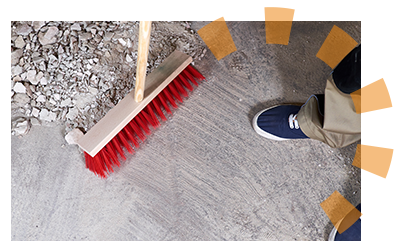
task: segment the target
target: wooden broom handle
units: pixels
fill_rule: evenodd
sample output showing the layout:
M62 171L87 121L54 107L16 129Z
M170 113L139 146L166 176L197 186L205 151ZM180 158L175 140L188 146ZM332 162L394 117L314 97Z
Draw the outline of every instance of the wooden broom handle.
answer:
M138 52L137 69L136 73L135 94L135 101L140 103L143 99L146 74L147 62L149 46L151 27L151 21L140 21L139 30L139 37Z

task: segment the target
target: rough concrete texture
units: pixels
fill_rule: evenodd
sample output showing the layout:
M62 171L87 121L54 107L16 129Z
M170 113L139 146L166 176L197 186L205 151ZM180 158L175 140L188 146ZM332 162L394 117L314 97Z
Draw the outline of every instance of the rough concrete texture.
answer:
M67 145L63 137L64 127L34 126L28 135L21 138L12 136L12 240L308 240L325 240L333 226L319 204L337 190L355 206L360 202L360 170L351 166L357 143L342 149L333 149L318 141L304 140L277 142L262 138L252 130L251 119L259 110L279 103L296 102L305 102L310 95L323 92L326 79L332 69L315 56L334 24L361 43L361 22L293 22L289 46L265 44L264 22L227 22L238 50L218 62L209 50L204 59L195 65L208 80L196 89L192 94L174 113L172 117L153 133L138 151L128 157L121 167L106 180L102 180L85 169L83 156L76 145ZM193 27L197 30L209 22L196 22Z

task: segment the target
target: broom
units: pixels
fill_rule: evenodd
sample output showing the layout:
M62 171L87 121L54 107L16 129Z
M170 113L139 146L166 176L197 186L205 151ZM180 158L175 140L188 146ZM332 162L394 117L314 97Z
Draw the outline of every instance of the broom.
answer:
M139 148L141 142L145 141L147 135L151 134L150 127L157 128L160 124L159 119L166 121L167 119L164 113L172 114L171 108L178 108L177 104L183 101L182 97L187 97L189 92L194 90L192 84L198 87L198 83L206 79L199 72L190 65L192 61L191 57L179 51L175 51L162 63L145 78L150 30L151 23L141 22L139 29L139 43L137 72L135 88L126 96L83 136L79 139L77 143L84 152L86 167L87 168L101 178L106 178L110 173L114 172L113 168L121 165L121 161L126 160L125 150L132 154L135 150Z

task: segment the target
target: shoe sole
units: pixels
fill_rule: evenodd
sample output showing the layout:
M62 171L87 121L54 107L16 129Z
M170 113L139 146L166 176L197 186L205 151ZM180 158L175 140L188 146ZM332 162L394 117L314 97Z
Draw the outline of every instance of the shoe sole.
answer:
M291 139L282 138L266 132L260 128L257 124L258 117L264 112L271 109L282 105L275 105L275 106L265 109L257 113L253 119L252 124L255 131L255 132L263 137L271 140L280 141L290 140Z

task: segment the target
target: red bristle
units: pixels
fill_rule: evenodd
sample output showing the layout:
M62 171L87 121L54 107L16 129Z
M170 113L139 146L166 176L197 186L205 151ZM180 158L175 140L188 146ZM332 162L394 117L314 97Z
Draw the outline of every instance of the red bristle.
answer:
M107 152L110 157L111 161L112 161L113 165L117 165L118 167L120 166L120 162L118 161L118 157L116 151L116 150L113 146L112 142L109 142L105 147L105 148Z
M146 122L144 117L143 116L142 112L140 112L135 118L135 120L139 126L147 135L151 134L151 132Z
M150 124L154 129L156 126L156 125L152 118L148 113L143 110L140 113L142 114L144 118L147 123L148 124Z
M194 77L191 73L186 67L182 72L182 74L180 75L182 75L189 79L194 85L198 86L198 83Z
M182 71L182 73L178 75L179 80L180 80L182 84L183 82L183 86L184 84L185 86L189 91L193 91L193 88L191 84L190 86L190 84L185 78L185 77L190 79L189 80L193 82L194 81L196 83L191 75L190 78L186 73L185 71Z
M129 124L128 124L123 128L125 129L123 129L127 137L131 143L133 143L136 148L139 148L139 143L134 135L135 133Z
M114 147L118 153L122 158L124 160L126 160L126 158L124 154L123 150L120 145L118 140L117 137L115 137L110 141L112 142Z
M117 165L119 168L120 164L118 160L118 157L113 146L112 147L112 142L108 142L110 143L107 143L105 147L108 154L109 155L113 165Z
M177 108L178 107L172 95L167 87L161 92L163 93L166 100L170 103L173 108Z
M159 98L154 98L150 104L151 105L152 105L157 114L162 120L162 121L166 121L167 119L161 109L161 105L158 99Z
M126 137L123 130L121 130L117 135L118 139L120 143L120 145L121 145L126 148L127 151L132 154L133 152L132 147L130 146Z
M155 113L152 107L150 106L152 105L147 105L145 109L146 109L148 115L150 115L151 119L151 123L154 128L160 127L159 126L160 124L158 118L157 118Z
M182 103L183 101L180 95L176 89L173 84L169 84L167 88L169 89L171 93L174 97L176 99L180 102Z
M135 119L132 119L130 123L129 124L129 125L133 130L136 134L142 141L143 142L145 141L146 137L143 133L139 126L135 121Z
M93 171L92 160L92 158L88 153L84 152L86 167L87 168L91 171Z
M108 171L106 161L103 154L102 150L100 150L96 156L99 167L99 173L101 174L102 178L105 178L108 173Z
M104 172L105 171L103 162L102 162L100 158L102 157L98 154L97 154L93 157L94 159L95 169L95 173L99 175L101 178L105 178L106 176Z
M175 86L179 93L185 97L188 97L188 93L187 92L182 85L182 82L177 78L176 77L173 81L174 86Z
M162 92L157 96L164 109L165 109L168 114L172 114L172 113L169 107L165 98L165 96L164 92Z
M205 80L205 77L193 67L189 64L186 68L194 78L196 78L200 80Z
M98 152L100 153L103 160L108 170L108 172L113 172L112 163L110 159L111 158L108 153L106 149L104 148Z

